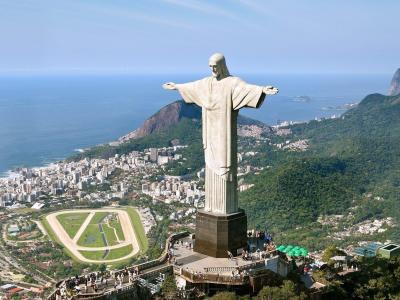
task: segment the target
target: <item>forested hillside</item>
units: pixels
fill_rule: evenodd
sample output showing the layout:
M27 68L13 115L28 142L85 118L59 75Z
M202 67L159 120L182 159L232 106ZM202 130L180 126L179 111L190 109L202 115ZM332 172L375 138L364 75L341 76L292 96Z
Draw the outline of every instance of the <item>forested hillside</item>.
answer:
M400 97L387 97L376 93L367 97L356 107L345 113L341 118L321 121L314 121L289 127L293 133L284 139L307 139L310 146L305 152L293 153L286 151L275 151L269 147L264 147L264 154L257 158L257 162L273 166L257 176L247 178L256 185L240 195L241 205L250 217L249 225L270 230L283 240L297 240L316 248L325 237L332 237L332 227L317 223L318 217L329 215L343 215L334 225L340 231L369 219L380 219L392 216L397 223L400 219ZM376 235L358 236L359 239L398 239L400 235L394 226ZM346 241L345 237L340 239L336 239L338 243Z

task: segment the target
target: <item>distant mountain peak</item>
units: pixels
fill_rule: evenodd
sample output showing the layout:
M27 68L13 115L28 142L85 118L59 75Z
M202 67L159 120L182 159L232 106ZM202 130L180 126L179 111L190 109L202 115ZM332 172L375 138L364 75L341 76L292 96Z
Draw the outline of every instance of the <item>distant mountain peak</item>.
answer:
M391 84L389 90L388 95L391 96L399 95L400 93L400 67L395 73L391 82Z
M147 136L154 132L158 132L162 131L171 126L179 122L182 118L195 119L201 119L201 110L198 106L186 104L184 101L180 100L169 104L163 107L156 113L144 121L142 126L120 138L119 138L118 142L125 142L131 139L135 139Z

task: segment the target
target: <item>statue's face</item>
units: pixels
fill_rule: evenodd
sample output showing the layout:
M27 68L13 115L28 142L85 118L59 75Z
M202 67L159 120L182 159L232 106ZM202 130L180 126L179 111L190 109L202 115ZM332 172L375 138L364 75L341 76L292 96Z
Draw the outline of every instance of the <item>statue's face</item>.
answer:
M220 69L216 62L212 62L210 61L209 65L211 69L212 73L212 76L215 78L219 78L221 73L220 70Z

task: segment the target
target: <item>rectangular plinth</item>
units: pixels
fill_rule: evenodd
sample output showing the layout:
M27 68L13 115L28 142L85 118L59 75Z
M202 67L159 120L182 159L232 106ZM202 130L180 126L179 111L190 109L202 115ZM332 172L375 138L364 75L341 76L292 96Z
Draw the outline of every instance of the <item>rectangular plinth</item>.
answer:
M235 257L237 254L237 250L241 248L246 248L247 244L247 218L243 210L236 213L227 215L220 215L199 211L196 218L196 226L194 251L200 253L217 258L228 257L227 251L230 251Z

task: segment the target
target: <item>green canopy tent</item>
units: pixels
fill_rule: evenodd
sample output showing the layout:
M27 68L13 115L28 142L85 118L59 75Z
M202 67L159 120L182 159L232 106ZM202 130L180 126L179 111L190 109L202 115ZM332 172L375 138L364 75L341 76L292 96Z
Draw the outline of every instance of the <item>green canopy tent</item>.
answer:
M277 249L277 250L287 254L287 255L295 257L303 257L308 256L308 252L307 249L303 248L304 247L290 245L284 246L286 245L280 245Z
M286 245L280 245L277 249L277 250L282 252L286 247Z

